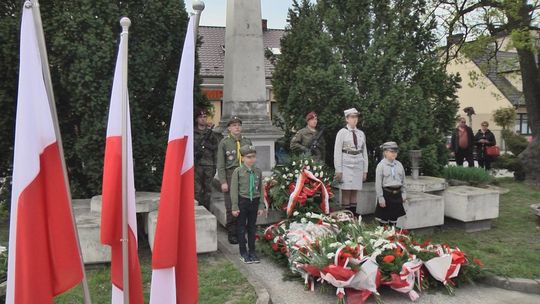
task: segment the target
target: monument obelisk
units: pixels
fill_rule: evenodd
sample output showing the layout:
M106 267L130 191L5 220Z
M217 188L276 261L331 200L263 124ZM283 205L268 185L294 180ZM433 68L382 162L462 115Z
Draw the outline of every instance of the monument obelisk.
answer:
M225 45L224 86L222 114L220 125L224 129L227 122L231 117L238 116L243 122L243 134L251 139L257 150L257 166L268 173L275 164L274 158L275 154L274 144L276 139L280 138L283 134L280 130L272 125L269 112L269 105L267 101L262 23L260 0L227 0Z

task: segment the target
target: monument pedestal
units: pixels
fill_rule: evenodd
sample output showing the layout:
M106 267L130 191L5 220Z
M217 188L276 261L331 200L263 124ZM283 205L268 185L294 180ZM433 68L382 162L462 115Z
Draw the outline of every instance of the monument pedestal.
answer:
M406 214L398 219L397 226L404 229L415 229L444 225L444 207L445 205L443 197L435 195L419 192L407 192L407 202L404 203Z
M499 192L495 190L484 189L468 186L449 187L444 193L445 205L445 216L459 221L466 224L460 225L468 232L487 230L491 228L491 219L497 218L499 214Z

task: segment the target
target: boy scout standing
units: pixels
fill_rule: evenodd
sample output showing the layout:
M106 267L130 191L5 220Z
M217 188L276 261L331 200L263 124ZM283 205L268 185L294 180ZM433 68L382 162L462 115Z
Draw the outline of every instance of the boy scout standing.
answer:
M237 217L237 236L239 245L240 259L245 263L260 263L255 251L256 227L257 216L263 213L264 201L264 192L262 175L262 171L255 166L256 156L256 152L254 146L241 146L240 152L243 161L242 165L234 170L232 177L231 186L230 190L232 203L232 212L233 216ZM246 246L246 231L248 237Z
M311 156L315 160L324 162L325 156L325 143L324 139L322 135L323 130L318 130L316 129L318 122L317 113L313 112L308 113L305 118L307 125L303 128L298 131L292 139L290 145L291 151L295 154L307 156Z
M194 142L195 168L195 197L199 204L203 206L209 210L211 194L211 186L216 170L216 155L218 144L218 137L207 124L207 114L205 110L198 110L195 114Z
M241 135L242 127L242 121L236 116L228 120L227 127L229 134L222 139L218 145L217 162L218 178L221 184L221 189L224 194L225 205L226 209L226 228L228 232L228 239L231 244L236 244L238 243L236 235L237 234L236 219L232 214L232 205L230 193L231 178L234 170L241 164L241 159L240 148L246 145L251 146L253 142Z

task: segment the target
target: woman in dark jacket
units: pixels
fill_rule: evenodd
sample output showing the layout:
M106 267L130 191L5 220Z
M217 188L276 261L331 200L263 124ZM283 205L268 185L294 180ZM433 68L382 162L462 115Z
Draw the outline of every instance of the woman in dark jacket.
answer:
M481 129L479 129L475 136L475 143L477 147L477 158L480 168L484 168L486 170L491 170L491 163L494 159L486 154L486 147L496 145L496 140L494 135L488 128L489 125L487 121L481 122Z

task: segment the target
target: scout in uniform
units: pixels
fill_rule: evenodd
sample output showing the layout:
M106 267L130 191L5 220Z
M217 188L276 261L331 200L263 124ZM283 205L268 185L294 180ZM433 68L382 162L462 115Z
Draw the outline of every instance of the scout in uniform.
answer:
M305 118L307 125L303 128L298 131L292 139L290 145L291 151L296 154L310 156L314 159L320 161L324 161L325 157L325 142L322 136L322 130L318 130L316 129L318 121L317 114L313 112L308 113Z
M334 151L334 165L336 174L335 179L339 184L338 186L341 190L341 204L343 209L349 209L354 213L356 212L357 198L357 191L362 190L363 181L367 179L368 165L368 159L365 134L360 130L356 126L358 122L358 111L354 108L344 110L344 114L347 125L338 132L336 136Z
M231 244L237 244L236 218L232 216L231 209L231 197L229 192L232 174L233 172L241 163L240 147L246 145L252 145L251 141L241 135L242 125L242 121L237 117L233 117L227 122L227 127L229 134L222 139L218 145L217 160L218 179L221 184L221 189L224 194L225 205L226 209L226 227L228 231L228 239Z
M385 142L382 146L384 157L377 166L376 171L376 178L375 187L377 199L377 204L375 212L375 219L382 225L395 225L399 217L405 215L405 211L403 205L406 199L405 182L405 172L401 163L396 159L398 151L398 145L394 142Z
M230 191L232 204L232 213L237 219L237 236L239 245L240 259L245 263L259 263L259 259L256 254L255 250L256 226L257 216L263 214L264 202L264 189L263 184L262 171L255 166L256 156L256 150L252 145L241 146L240 151L242 159L242 164L233 171ZM246 231L247 233L247 249L246 246Z
M218 144L219 143L217 134L208 127L207 120L207 114L205 110L197 110L195 114L194 143L194 152L195 158L194 162L195 176L195 197L199 204L209 209L211 193L211 186L216 170L216 156Z

